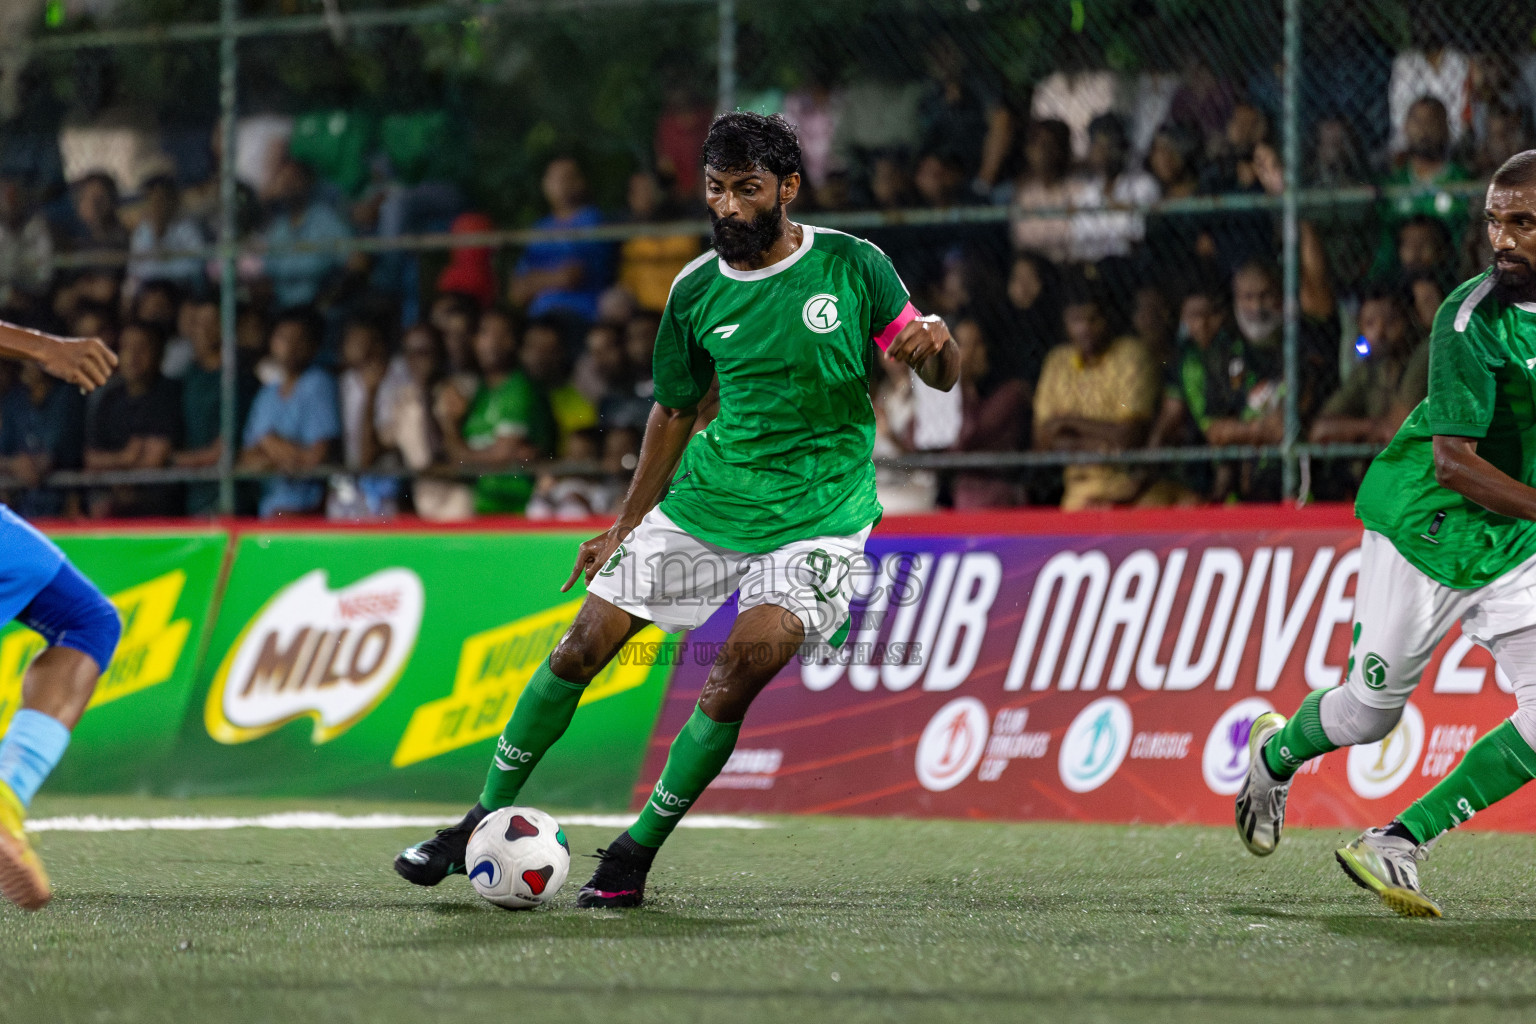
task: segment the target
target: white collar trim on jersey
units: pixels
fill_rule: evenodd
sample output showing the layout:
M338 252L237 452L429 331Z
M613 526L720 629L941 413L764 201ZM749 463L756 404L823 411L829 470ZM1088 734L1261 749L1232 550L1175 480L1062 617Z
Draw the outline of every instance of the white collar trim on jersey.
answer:
M723 276L733 280L746 282L766 279L789 269L811 250L814 243L816 229L809 224L801 225L803 232L802 244L785 259L756 270L742 271L731 268L723 258L718 259L719 270Z
M1536 313L1536 302L1523 302L1514 304L1517 308L1530 313Z

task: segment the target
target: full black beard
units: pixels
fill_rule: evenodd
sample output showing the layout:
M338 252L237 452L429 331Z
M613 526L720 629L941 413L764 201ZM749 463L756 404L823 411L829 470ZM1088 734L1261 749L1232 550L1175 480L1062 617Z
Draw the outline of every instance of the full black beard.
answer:
M747 222L738 218L723 219L710 209L715 251L728 262L751 262L765 254L778 238L781 228L783 203L778 199L771 210L765 211Z
M1490 264L1495 282L1495 293L1502 304L1508 305L1520 302L1536 301L1536 271L1527 264L1523 274L1510 272L1499 268L1496 257Z

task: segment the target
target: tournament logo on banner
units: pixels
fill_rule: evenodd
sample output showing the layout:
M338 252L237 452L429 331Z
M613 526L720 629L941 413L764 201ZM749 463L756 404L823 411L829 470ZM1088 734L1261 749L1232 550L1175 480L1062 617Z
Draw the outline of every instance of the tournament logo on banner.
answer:
M1411 701L1403 709L1402 717L1396 727L1379 742L1350 748L1347 757L1347 778L1354 792L1364 799L1380 799L1391 794L1404 784L1418 766L1425 739L1424 717Z
M239 635L217 671L205 705L205 720L209 735L223 744L237 744L260 738L292 720L306 716L314 719L312 743L324 744L351 728L383 700L400 676L414 648L424 609L424 592L419 576L407 568L389 568L372 574L340 590L330 590L326 570L312 570L279 591Z
M1062 784L1074 793L1085 793L1097 789L1111 778L1122 764L1131 746L1132 716L1129 706L1120 698L1106 697L1095 701L1080 711L1067 730L1061 744L1058 768Z
M1254 721L1261 715L1275 710L1268 700L1261 698L1247 698L1234 704L1223 712L1211 729L1202 752L1202 774L1205 782L1212 792L1220 795L1234 796L1240 791L1249 763L1249 734Z
M974 770L982 758L988 738L990 717L984 704L975 698L962 697L948 703L930 720L918 742L915 769L920 783L931 792L943 792L959 784Z

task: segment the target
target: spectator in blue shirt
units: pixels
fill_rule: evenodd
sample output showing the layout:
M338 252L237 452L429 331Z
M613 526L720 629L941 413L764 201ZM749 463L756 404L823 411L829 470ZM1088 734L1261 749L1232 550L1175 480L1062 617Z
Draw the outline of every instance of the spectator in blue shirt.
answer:
M351 236L351 228L339 212L315 195L313 172L308 166L290 157L285 159L273 174L270 195L270 219L264 236L268 251L263 261L263 272L270 280L278 309L314 304L327 280L344 266L345 256L340 250L328 249L300 252L281 252L282 247L297 243L325 243L343 240Z
M21 365L18 385L6 393L0 405L0 469L21 480L26 490L12 496L10 503L17 512L29 517L57 516L65 511L65 495L60 491L40 486L45 476L53 470L80 468L83 450L84 400L78 390L46 374L37 363L26 362Z
M332 460L341 429L335 382L329 373L313 365L321 336L322 324L313 310L303 309L281 313L272 330L269 353L283 376L262 388L256 398L245 426L239 464L242 469L280 473L296 473L312 470ZM319 512L326 490L322 480L274 477L265 482L259 508L261 517Z
M564 313L588 322L596 320L598 297L613 278L614 250L610 243L587 241L553 241L530 244L517 266L508 292L512 304L525 308L530 317ZM596 226L602 222L601 212L586 200L586 182L579 164L571 157L558 157L547 164L541 187L552 212L534 225L541 229L565 229Z
M184 288L194 289L207 281L204 259L191 255L171 256L167 253L200 250L207 244L198 222L180 212L180 191L175 179L169 175L156 175L143 184L143 215L130 235L128 273L130 292L136 294L146 282L157 280L172 281Z

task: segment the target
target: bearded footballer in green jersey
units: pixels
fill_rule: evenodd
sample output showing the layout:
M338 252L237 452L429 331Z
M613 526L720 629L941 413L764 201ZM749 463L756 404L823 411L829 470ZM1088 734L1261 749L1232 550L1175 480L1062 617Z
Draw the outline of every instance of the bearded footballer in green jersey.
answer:
M1429 392L1370 467L1357 496L1356 511L1365 527L1349 660L1343 685L1309 695L1291 720L1274 713L1259 716L1250 731L1248 775L1236 801L1237 830L1251 852L1267 856L1279 842L1290 778L1304 762L1340 747L1379 741L1391 733L1435 648L1454 622L1472 640L1489 650L1514 686L1517 706L1511 717L1477 741L1447 777L1386 826L1369 830L1335 854L1346 874L1404 916L1441 916L1441 910L1418 886L1417 866L1435 839L1536 777L1536 149L1512 156L1493 176L1487 195L1486 220L1494 257L1492 268L1453 291L1436 315L1431 334Z
M487 812L512 804L541 757L564 732L589 681L649 622L671 632L700 625L739 588L738 615L691 717L673 744L660 779L635 823L599 853L600 865L576 898L581 907L637 907L656 851L727 762L751 701L809 640L839 645L846 634L853 579L868 533L881 516L871 458L875 421L867 387L872 343L933 387L949 391L959 376L959 351L941 320L919 316L888 258L866 240L790 221L785 210L800 191L800 147L793 128L782 119L737 111L714 121L704 147L706 193L716 245L676 277L659 328L654 357L655 398L634 479L612 528L582 545L565 591L582 575L590 588L574 623L524 689L501 737L479 801L460 824L400 853L395 870L414 884L432 885L463 869L468 836ZM706 428L694 433L698 406L718 376L720 412Z

